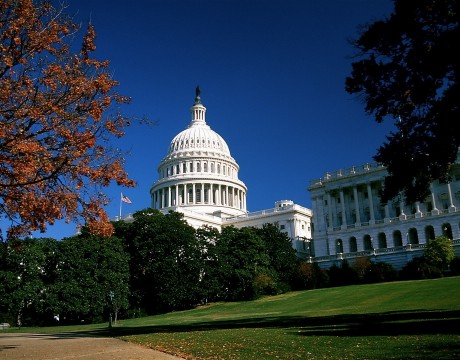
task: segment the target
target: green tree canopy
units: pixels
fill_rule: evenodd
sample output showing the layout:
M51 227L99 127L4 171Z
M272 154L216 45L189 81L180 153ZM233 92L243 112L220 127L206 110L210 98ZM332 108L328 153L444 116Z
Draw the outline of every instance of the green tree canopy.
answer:
M449 170L455 161L460 143L460 96L459 81L460 59L458 48L460 42L459 15L460 0L422 0L416 1L394 0L395 10L387 19L377 21L366 27L354 44L358 51L357 60L353 62L351 75L346 79L346 91L352 94L359 94L365 105L366 112L375 116L377 123L388 119L395 122L397 130L389 134L386 141L379 149L374 159L387 167L388 172L381 200L388 201L403 191L407 202L423 201L429 193L429 186L433 180L448 181Z
M423 255L426 260L432 265L437 267L442 270L448 267L446 266L454 259L455 255L452 242L450 239L445 236L440 236L435 239L429 240L427 244Z
M84 232L81 236L66 238L59 242L57 266L55 270L55 278L48 301L52 304L54 314L59 315L62 323L71 323L82 321L91 322L104 320L104 316L108 314L111 306L109 295L113 291L113 306L115 311L128 308L129 282L129 257L125 251L123 241L115 237L106 238L98 236L93 236Z
M199 302L202 297L200 282L201 273L203 268L202 257L203 250L202 245L195 236L195 230L183 218L183 214L174 212L164 215L157 210L151 209L145 209L134 214L134 221L125 225L120 229L116 224L116 233L125 236L131 258L131 281L134 305L142 307L149 313L154 313L187 308Z

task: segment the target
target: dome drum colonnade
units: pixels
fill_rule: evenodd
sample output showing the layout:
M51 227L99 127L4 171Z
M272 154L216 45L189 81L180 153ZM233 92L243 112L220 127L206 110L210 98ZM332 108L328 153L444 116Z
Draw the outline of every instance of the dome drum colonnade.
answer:
M238 179L239 166L232 157L224 139L207 125L205 118L206 109L201 103L199 88L197 88L195 102L191 109L192 119L187 129L175 136L169 147L168 153L161 162L158 168L159 180L154 183L151 190L152 207L161 210L177 210L179 207L202 213L211 214L220 212L233 216L246 213L246 197L247 189L243 182Z

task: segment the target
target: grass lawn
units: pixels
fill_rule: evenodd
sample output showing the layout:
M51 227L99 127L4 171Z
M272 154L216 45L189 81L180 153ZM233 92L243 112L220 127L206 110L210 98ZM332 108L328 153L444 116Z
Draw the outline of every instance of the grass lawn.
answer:
M191 359L419 359L449 359L460 358L460 276L433 280L397 282L293 292L249 302L227 303L215 303L192 310L136 319L124 320L111 330L111 334L122 339ZM95 326L86 328L80 327L74 329L101 332L107 331Z

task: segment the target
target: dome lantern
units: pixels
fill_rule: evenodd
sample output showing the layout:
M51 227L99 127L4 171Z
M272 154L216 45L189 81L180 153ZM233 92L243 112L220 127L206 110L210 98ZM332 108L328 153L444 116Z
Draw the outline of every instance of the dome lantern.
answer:
M206 125L205 116L206 108L201 104L200 89L198 85L196 88L196 95L194 104L191 108L190 111L192 115L192 120L189 126L190 127L196 125Z

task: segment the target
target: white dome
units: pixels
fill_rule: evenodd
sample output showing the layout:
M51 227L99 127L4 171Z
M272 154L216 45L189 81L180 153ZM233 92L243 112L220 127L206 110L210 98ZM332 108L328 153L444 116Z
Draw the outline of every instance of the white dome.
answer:
M230 157L229 147L223 138L203 122L199 122L192 120L192 121L188 128L176 135L171 142L169 148L167 156L172 155L177 152L186 151L196 151L211 150L215 152L220 152Z
M152 207L164 211L187 211L202 216L219 217L238 216L246 213L246 186L238 177L239 166L230 154L229 148L224 139L207 125L205 119L206 108L201 104L199 87L197 91L194 105L190 109L192 117L189 126L174 137L170 144L167 154L160 163L158 167L159 179L151 186Z

